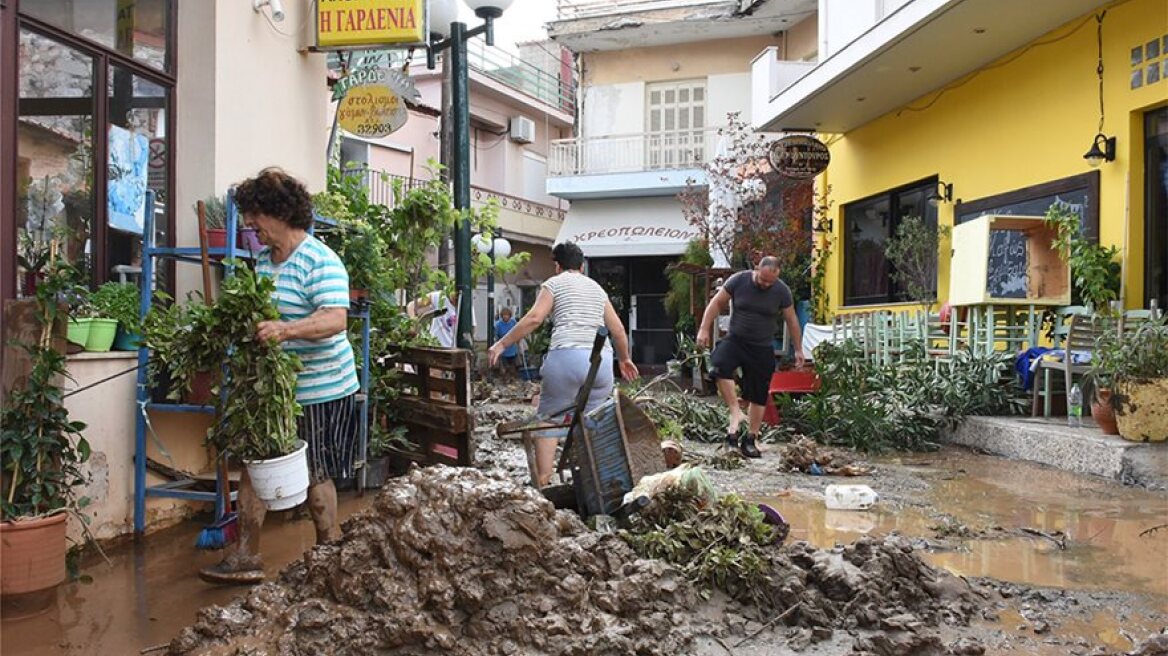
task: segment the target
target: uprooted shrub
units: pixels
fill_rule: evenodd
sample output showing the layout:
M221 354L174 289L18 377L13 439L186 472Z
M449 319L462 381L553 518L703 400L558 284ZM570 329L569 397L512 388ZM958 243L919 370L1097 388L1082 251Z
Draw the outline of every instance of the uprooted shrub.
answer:
M887 364L871 362L856 342L850 340L840 344L825 343L815 349L815 364L821 380L820 389L797 400L785 395L777 398L785 430L807 435L824 444L841 445L864 451L875 452L890 450L931 450L937 448L942 431L950 430L967 416L1013 414L1020 412L1024 404L1012 379L1011 355L978 355L968 351L957 352L951 363L937 363L925 357L923 349L908 349L904 361Z

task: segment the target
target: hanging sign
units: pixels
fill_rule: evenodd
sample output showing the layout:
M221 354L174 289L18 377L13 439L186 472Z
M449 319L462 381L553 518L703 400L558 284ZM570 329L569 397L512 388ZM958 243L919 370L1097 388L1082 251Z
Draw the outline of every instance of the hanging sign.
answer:
M400 71L376 67L367 67L358 69L337 81L333 88L333 100L341 100L337 110L337 121L345 131L357 137L370 138L381 138L401 128L408 119L407 101L415 102L421 99L412 79Z
M372 46L383 47L419 45L424 44L427 32L426 25L425 0L316 0L316 48L322 50Z
M768 159L771 165L779 175L792 179L803 180L812 178L826 170L830 160L830 152L826 145L814 137L803 135L792 135L780 139L772 143L768 151Z

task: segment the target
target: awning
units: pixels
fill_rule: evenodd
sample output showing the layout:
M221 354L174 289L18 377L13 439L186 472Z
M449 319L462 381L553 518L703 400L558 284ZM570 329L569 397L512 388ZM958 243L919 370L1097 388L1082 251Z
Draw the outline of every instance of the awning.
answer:
M683 216L679 201L674 197L656 197L652 198L629 198L610 200L582 200L573 202L559 231L556 243L570 241L580 246L586 257L613 257L655 255L681 255L690 241L698 236L698 230L689 224Z

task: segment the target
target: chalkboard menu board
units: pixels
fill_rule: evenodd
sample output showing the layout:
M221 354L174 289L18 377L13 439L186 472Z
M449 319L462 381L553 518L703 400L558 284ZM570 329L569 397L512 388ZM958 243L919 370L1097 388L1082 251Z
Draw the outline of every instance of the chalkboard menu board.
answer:
M1020 230L995 230L990 231L990 237L986 281L986 289L990 296L998 298L1026 298L1029 284L1028 275L1028 236Z
M955 223L959 225L984 215L1013 216L1045 216L1048 210L1053 206L1068 210L1078 215L1084 236L1094 240L1098 239L1099 210L1098 205L1099 171L1086 173L969 202L959 202L956 208Z

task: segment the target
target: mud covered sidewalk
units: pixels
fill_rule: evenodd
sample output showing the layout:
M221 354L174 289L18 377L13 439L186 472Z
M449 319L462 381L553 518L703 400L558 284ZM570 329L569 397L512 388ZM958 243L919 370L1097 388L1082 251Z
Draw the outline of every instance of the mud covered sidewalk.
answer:
M772 577L762 585L776 601L768 606L745 604L716 591L708 595L665 562L639 559L620 537L587 529L574 515L556 511L528 487L525 459L516 440L494 438L494 424L526 415L529 406L488 399L478 409L480 471L435 469L396 481L381 495L345 500L346 536L340 543L310 550L311 524L289 517L270 525L270 583L247 591L208 587L195 578L196 561L213 557L190 549L195 523L157 535L132 549L113 552L114 568L95 563L84 568L85 580L65 585L57 608L44 617L3 624L4 654L174 653L179 654L709 654L842 656L852 654L975 654L1106 655L1167 653L1168 636L1156 637L1168 620L1168 535L1139 533L1168 519L1168 495L959 450L870 459L843 452L837 462L853 464L865 477L834 478L791 472L777 445L765 445L760 461L719 457L713 445L685 443L687 458L701 464L718 489L778 507L792 526L786 545L769 553ZM870 484L882 497L871 512L836 512L824 509L823 487L838 482Z

